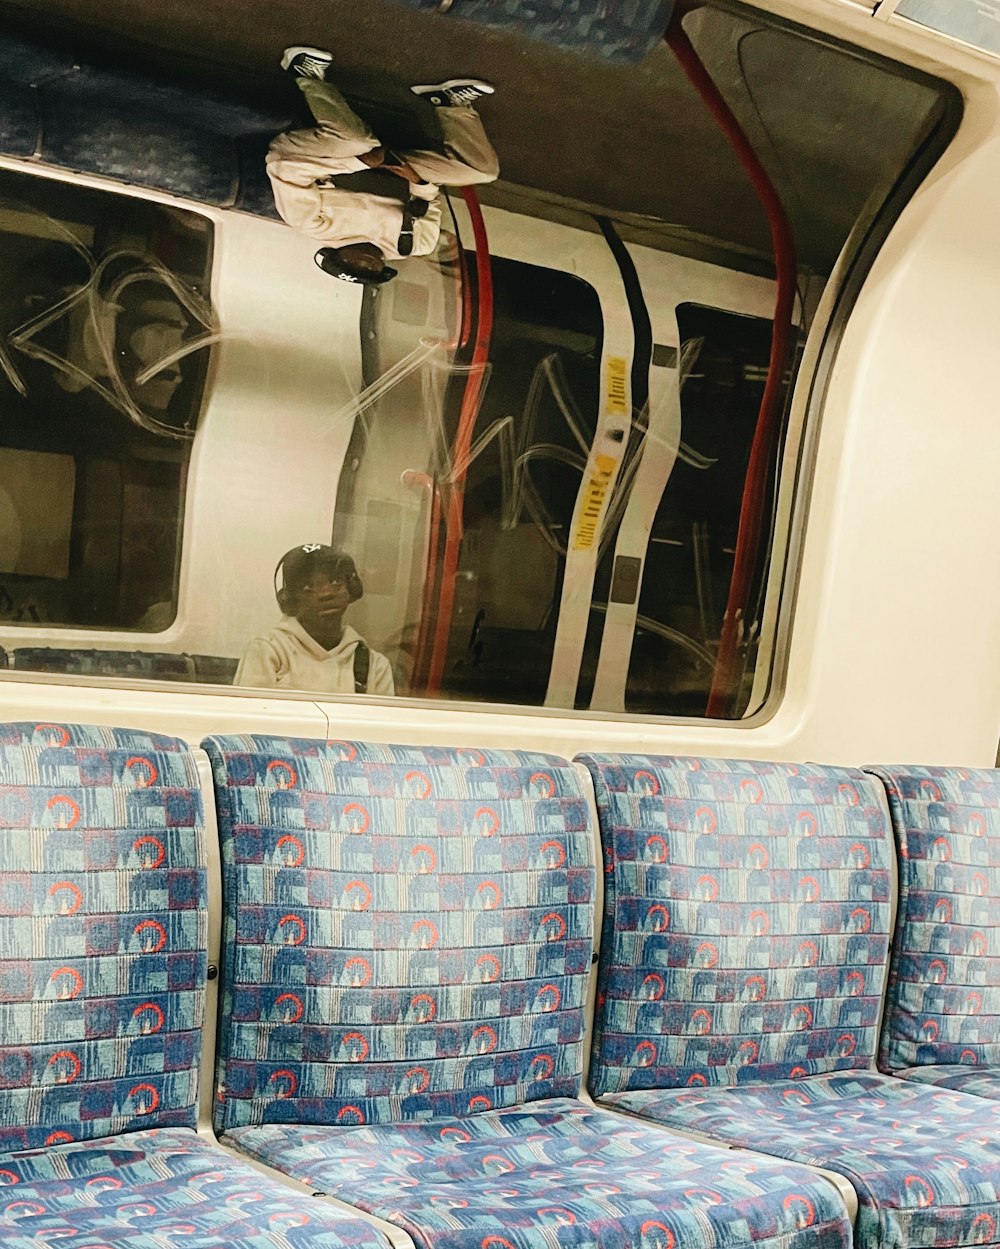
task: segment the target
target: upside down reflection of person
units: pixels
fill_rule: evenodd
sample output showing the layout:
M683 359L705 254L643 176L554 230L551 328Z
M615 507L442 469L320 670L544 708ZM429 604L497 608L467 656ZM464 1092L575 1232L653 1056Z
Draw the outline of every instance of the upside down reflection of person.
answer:
M396 153L385 147L326 77L333 55L317 48L293 47L286 49L281 66L294 75L317 123L316 128L284 132L271 142L266 165L279 214L292 228L328 245L317 251L316 262L325 272L346 281L377 285L390 280L397 272L384 261L432 253L441 233L440 186L466 186L495 180L499 173L498 159L472 103L493 93L493 87L477 79L451 79L444 83L414 86L410 90L437 108L443 137L440 149L410 149Z

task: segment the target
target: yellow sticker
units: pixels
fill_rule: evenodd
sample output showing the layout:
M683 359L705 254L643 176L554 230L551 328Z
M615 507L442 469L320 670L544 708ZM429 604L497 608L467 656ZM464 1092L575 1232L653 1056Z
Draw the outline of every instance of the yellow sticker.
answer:
M598 524L615 466L615 461L605 456L597 456L597 474L591 477L587 485L585 499L573 545L573 550L588 550L592 548L597 536Z
M626 360L620 357L608 357L607 364L607 413L613 415L627 415Z

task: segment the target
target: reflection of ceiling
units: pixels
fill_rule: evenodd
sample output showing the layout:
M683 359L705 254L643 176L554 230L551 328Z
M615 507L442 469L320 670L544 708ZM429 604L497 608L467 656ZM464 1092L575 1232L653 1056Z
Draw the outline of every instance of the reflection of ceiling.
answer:
M167 11L160 0L0 0L0 15L28 34L54 30L69 37L82 56L100 49L136 73L145 64L201 89L230 89L266 114L294 116L301 102L276 64L285 43L314 43L332 48L341 86L390 129L411 129L422 108L407 92L407 84L467 73L489 76L498 91L480 109L500 156L505 182L611 212L653 218L685 232L762 253L770 252L767 224L742 171L663 45L637 66L611 66L436 16L414 13L382 0L272 0L248 21L246 0L174 0ZM873 194L883 198L936 112L938 96L932 88L855 56L748 19L746 8L737 15L706 7L686 19L691 38L750 135L786 202L802 261L821 271L830 267L853 221Z

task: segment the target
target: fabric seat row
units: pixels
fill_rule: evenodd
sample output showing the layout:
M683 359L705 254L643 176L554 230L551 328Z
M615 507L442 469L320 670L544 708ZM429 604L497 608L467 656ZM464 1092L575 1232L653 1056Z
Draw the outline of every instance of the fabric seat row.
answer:
M208 738L201 749L136 730L19 723L0 728L0 1245L92 1249L121 1242L133 1249L414 1244L441 1249L550 1249L562 1245L636 1249L1000 1244L1000 779L991 770L843 768L666 757L588 756L574 764L553 755L245 737ZM222 997L216 1055L214 1017L218 979Z

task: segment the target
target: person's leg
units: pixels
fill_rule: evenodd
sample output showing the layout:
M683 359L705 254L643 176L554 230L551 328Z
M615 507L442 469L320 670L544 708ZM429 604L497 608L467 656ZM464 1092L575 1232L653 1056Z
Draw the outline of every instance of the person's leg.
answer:
M305 98L314 117L321 128L332 130L346 138L368 138L377 146L377 141L367 125L353 110L333 83L311 77L300 77L296 81Z
M493 181L499 176L499 161L478 114L473 107L441 107L437 111L443 138L442 150L412 150L399 153L423 178L438 185L461 186Z
M311 77L301 77L296 80L318 124L315 128L284 132L276 137L269 146L268 170L285 181L304 185L335 172L330 163L364 154L379 146L379 141L367 125L351 108L333 83Z

